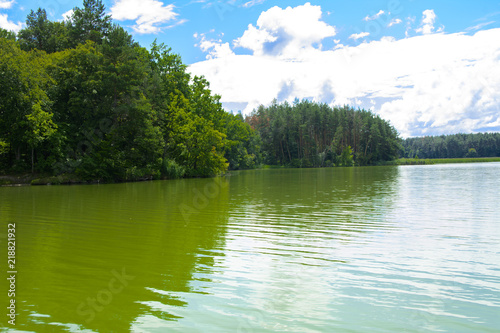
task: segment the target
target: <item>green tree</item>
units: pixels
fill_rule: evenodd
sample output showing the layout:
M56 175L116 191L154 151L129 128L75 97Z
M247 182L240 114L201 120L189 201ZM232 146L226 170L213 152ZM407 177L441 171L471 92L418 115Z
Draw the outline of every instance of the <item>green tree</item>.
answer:
M31 172L34 173L34 152L35 148L48 138L55 134L57 129L57 125L52 121L53 114L43 110L40 102L37 102L32 108L32 113L25 115L26 119L25 123L28 128L25 135L25 139L31 148Z
M346 152L350 151L349 156L359 165L373 164L385 160L391 160L397 157L400 150L400 141L397 131L386 121L366 110L355 110L347 106L331 108L327 105L314 103L306 100L302 101L296 100L292 107L288 103L278 104L275 100L268 108L261 106L247 117L247 121L258 133L262 141L263 155L266 163L271 164L291 165L298 167L318 166L337 164L342 165L346 163L350 164L350 160L346 162Z
M26 27L18 33L18 39L22 49L28 51L36 49L45 51L51 53L63 50L68 47L68 34L67 27L65 22L52 22L48 20L46 10L39 8L35 13L32 9L26 20Z
M16 39L16 34L15 32L6 30L7 29L0 28L0 38L8 39L11 40L15 41Z
M3 146L8 145L9 149L8 157L11 165L21 165L28 149L31 150L32 171L34 164L34 148L47 138L53 135L56 127L52 121L51 102L46 92L47 88L52 82L46 71L50 61L44 53L36 52L25 52L20 49L18 44L12 40L0 39L0 141L4 142ZM11 161L13 156L16 161Z
M112 27L111 16L105 13L106 9L101 0L83 0L83 8L74 7L70 23L69 31L71 43L75 46L79 44L83 44L88 40L100 44L107 35Z
M249 124L245 122L241 114L233 115L229 113L226 113L225 130L227 136L225 156L229 164L229 169L233 170L240 169L249 169L258 166L261 162L260 139L255 131L251 128Z
M351 146L346 146L348 147L344 147L341 154L339 159L340 161L340 165L343 166L353 166L354 161L353 160L353 152Z

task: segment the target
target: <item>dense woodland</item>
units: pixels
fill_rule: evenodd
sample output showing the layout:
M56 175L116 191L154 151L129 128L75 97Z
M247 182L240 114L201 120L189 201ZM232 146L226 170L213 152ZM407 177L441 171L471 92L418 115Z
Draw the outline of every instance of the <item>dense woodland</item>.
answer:
M400 156L407 158L451 158L496 157L500 157L500 133L478 133L476 134L461 134L408 138L402 141L403 148Z
M265 163L301 167L369 165L384 161L392 160L398 157L401 148L400 141L397 131L386 121L366 110L356 110L347 106L332 108L328 105L296 100L293 105L286 103L280 104L274 103L268 107L260 107L247 117L247 122L257 130L262 141L263 158Z
M85 0L82 8L75 8L70 20L63 22L49 21L45 10L31 11L26 21L26 27L17 34L3 30L0 35L0 170L4 173L29 172L55 174L76 174L80 179L111 181L189 176L210 176L222 173L229 168L250 168L260 163L257 155L260 150L258 136L239 115L233 115L223 110L218 96L211 93L208 82L203 78L190 76L179 56L163 45L153 44L149 50L137 44L125 30L112 22L100 0Z

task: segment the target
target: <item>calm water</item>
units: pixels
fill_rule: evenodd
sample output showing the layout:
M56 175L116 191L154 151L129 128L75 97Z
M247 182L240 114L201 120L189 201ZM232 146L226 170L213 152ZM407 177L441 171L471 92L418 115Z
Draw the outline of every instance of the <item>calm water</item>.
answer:
M16 222L17 246L17 330L25 332L407 332L498 332L500 328L500 163L452 165L243 171L221 178L101 185L0 188L2 308L7 306L6 259L7 223ZM2 310L0 325L7 332L7 319Z

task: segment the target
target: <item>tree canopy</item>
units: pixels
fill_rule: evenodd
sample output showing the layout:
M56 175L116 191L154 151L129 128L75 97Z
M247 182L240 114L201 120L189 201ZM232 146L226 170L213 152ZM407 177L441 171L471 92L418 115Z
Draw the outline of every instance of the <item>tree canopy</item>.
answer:
M477 133L473 134L459 134L435 136L408 138L402 141L402 147L401 156L408 158L455 158L478 157L500 157L500 133Z
M260 107L251 114L247 120L250 125L256 129L262 139L263 154L266 163L302 167L342 165L347 166L355 164L360 165L368 165L397 158L400 148L400 141L397 131L386 121L366 110L356 110L347 106L333 108L325 104L314 103L306 100L300 101L296 100L293 105L287 103L279 104L275 102L269 107Z

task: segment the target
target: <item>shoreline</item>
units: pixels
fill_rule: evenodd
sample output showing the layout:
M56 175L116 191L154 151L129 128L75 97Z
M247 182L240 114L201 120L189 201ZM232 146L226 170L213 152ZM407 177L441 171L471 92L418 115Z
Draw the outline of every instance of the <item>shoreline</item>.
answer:
M422 165L445 164L470 163L481 163L496 162L500 162L500 157L476 157L472 158L445 158L427 159L401 158L392 162L395 164L390 163L385 165Z
M21 174L19 175L0 175L0 187L38 186L49 185L83 185L102 184L121 183L138 182L154 180L152 177L141 179L110 182L102 182L99 180L84 181L73 174L64 174L56 176L52 176L44 174ZM371 166L394 166L417 165L451 164L462 163L477 163L500 162L500 157L479 157L477 158L449 158L427 159L415 159L401 158L396 160L378 164ZM291 168L286 166L265 165L254 169L282 168ZM229 170L225 175L229 174L233 170Z

